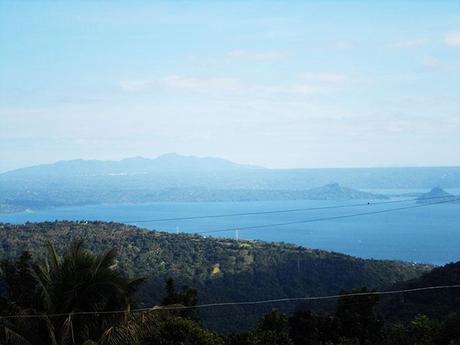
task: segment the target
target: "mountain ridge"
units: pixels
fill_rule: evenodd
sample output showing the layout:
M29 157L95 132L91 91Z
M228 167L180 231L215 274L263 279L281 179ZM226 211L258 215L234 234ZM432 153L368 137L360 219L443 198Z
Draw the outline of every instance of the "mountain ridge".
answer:
M224 158L209 156L184 155L173 152L170 152L151 158L140 156L134 156L118 159L119 160L89 159L79 158L67 160L60 160L53 162L27 166L15 169L11 169L0 173L0 175L21 172L31 169L37 168L61 166L68 164L80 163L87 164L101 164L116 165L122 163L142 163L163 162L171 164L180 160L185 161L208 162L221 163L223 168L234 167L256 169L260 169L283 172L290 171L328 171L341 170L346 171L353 170L357 171L362 170L378 170L431 169L460 169L460 166L382 166L374 167L370 166L358 167L329 167L307 168L270 168L258 165L238 163Z
M98 169L102 170L101 176L108 172L119 173L123 172L130 173L145 173L159 171L165 171L181 169L196 171L195 170L207 171L229 169L264 169L263 167L241 164L220 158L212 157L202 157L181 155L174 153L167 153L154 158L149 158L138 156L125 158L118 160L105 160L83 159L63 160L52 163L42 164L11 170L0 174L5 175L21 174L33 172L42 172L49 173L56 169L58 173L68 173L72 169L79 168L86 172Z
M0 182L19 181L39 179L42 181L51 178L58 178L64 180L77 177L81 178L102 177L116 178L137 175L135 178L175 179L169 184L179 184L183 181L190 186L209 186L225 188L286 189L301 189L312 188L335 182L355 188L430 188L437 185L442 185L448 188L460 187L460 167L393 167L329 168L281 169L266 168L254 165L241 164L220 158L208 157L185 156L174 153L168 153L152 159L141 157L130 157L119 160L92 160L78 159L31 166L0 173ZM79 181L85 184L89 181Z

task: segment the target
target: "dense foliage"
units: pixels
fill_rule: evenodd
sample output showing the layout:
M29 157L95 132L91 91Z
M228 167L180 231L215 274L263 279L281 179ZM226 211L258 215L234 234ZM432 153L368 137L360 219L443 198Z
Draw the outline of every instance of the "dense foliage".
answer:
M169 308L133 312L135 291L141 280L131 280L115 268L115 254L112 249L96 256L86 250L82 241L73 241L63 252L62 258L57 254L53 246L47 244L45 260L34 260L29 253L24 253L15 260L4 260L0 266L0 344L9 345L157 345L378 345L460 345L460 314L454 313L433 320L425 315L418 315L408 322L397 321L386 323L378 307L379 295L353 295L354 292L363 293L369 291L364 288L348 292L342 291L335 312L327 314L319 314L305 308L290 315L274 310L261 317L254 328L247 332L235 334L219 334L205 329L195 314L182 313L184 306L193 307L196 303L196 290L185 287L178 291L173 280L169 279L163 292L163 305ZM444 283L450 280L458 268L459 263L424 275L421 281L435 277ZM228 314L222 312L219 317L228 322ZM440 303L432 295L430 304ZM449 291L458 298L458 291Z
M231 300L236 301L302 296L337 294L340 290L366 286L373 288L381 288L396 282L416 277L431 267L393 261L365 260L337 253L308 249L292 245L267 243L258 241L242 241L208 238L193 235L160 233L120 224L96 222L48 222L20 225L0 225L0 258L15 258L25 251L43 255L43 243L50 241L59 253L75 238L85 238L92 253L115 248L119 255L117 267L127 275L145 277L146 281L139 293L139 301L144 307L160 303L163 297L163 286L166 279L172 276L179 285L192 286L198 290L200 302L207 303ZM242 329L254 323L257 317L271 310L268 306L253 307L226 307L229 321L223 322L212 309L201 311L201 316L207 326L221 330L233 330ZM294 311L298 304L291 303L278 305L281 311Z
M405 294L396 298L387 299L383 301L383 308L386 318L390 320L410 320L418 313L425 314L432 318L441 319L447 315L455 311L460 311L460 295L456 289L440 289L442 290L424 291L413 294ZM404 282L398 282L392 288L397 290L404 289L412 289L422 287L452 285L460 285L460 262L448 264L442 267L437 267L417 278Z

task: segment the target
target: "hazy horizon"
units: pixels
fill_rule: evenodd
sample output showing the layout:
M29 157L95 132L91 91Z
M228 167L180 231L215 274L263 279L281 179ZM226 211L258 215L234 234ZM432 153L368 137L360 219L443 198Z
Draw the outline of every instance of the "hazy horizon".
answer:
M0 65L0 172L33 165L71 159L117 160L134 156L155 157L165 152L177 152L187 155L219 157L235 162L274 168L306 168L412 166L460 166L460 99L457 91L460 86L460 2L445 1L429 2L390 1L381 3L339 2L291 2L287 4L275 1L229 2L94 2L2 1L0 5L0 38L3 44Z
M210 156L186 155L174 152L169 152L154 156L149 157L145 156L137 156L125 157L118 159L96 159L76 158L45 162L27 165L7 170L0 170L0 174L6 172L13 171L19 169L43 165L50 165L62 162L79 161L119 162L131 159L139 159L154 160L163 156L174 155L181 157L203 158L214 159L222 159L233 163L252 166L261 168L286 170L295 169L338 169L383 168L417 168L460 167L460 165L435 165L431 166L423 165L398 165L376 166L342 166L320 167L322 166L314 167L286 167L280 168L267 166L257 165L250 162L240 162L227 159L222 157Z

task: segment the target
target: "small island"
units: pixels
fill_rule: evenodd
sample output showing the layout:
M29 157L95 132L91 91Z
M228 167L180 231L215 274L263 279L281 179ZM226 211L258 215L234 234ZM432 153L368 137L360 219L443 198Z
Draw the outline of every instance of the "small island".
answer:
M389 197L385 195L381 194L376 194L342 186L337 183L332 183L320 187L307 190L304 194L304 199L317 200L345 200L368 199L388 199Z
M433 187L429 192L419 195L416 200L417 203L443 203L445 202L460 203L460 196L457 196L449 193L444 190L440 187Z

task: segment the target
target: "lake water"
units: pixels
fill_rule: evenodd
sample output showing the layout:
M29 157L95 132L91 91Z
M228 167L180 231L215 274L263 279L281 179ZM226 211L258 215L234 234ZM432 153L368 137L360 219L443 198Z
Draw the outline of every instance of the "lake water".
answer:
M238 233L239 239L257 239L270 241L294 243L305 247L329 250L366 258L396 259L422 263L442 264L460 260L460 204L441 204L377 214L311 222L244 230L248 226L266 225L307 220L326 217L338 217L416 205L414 201L375 205L353 206L341 208L258 215L170 221L136 222L137 220L156 219L280 210L290 209L352 205L364 202L358 201L343 202L302 200L290 201L187 203L167 202L139 204L92 205L0 215L0 222L18 223L60 220L97 220L129 223L147 228L171 232L179 231L192 233L225 229L240 229ZM236 230L227 232L213 233L212 236L229 237L235 238Z

